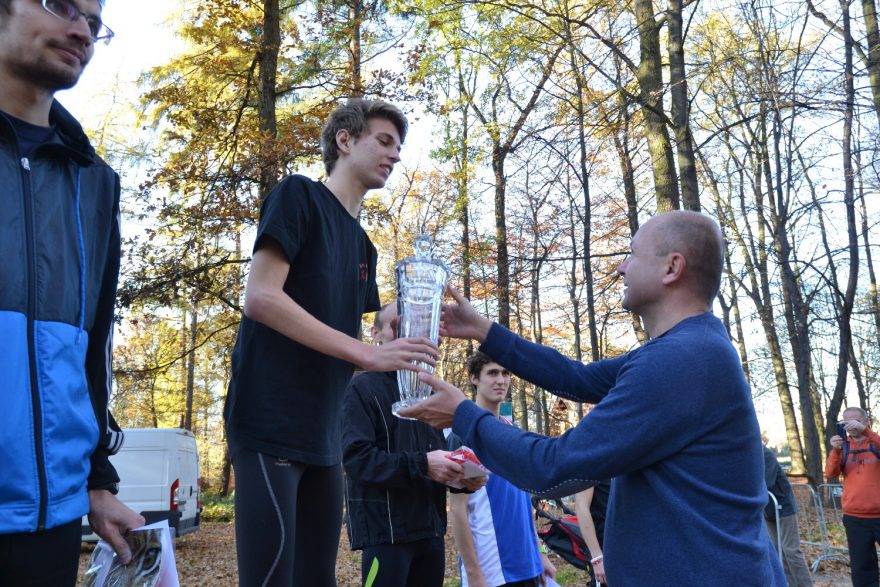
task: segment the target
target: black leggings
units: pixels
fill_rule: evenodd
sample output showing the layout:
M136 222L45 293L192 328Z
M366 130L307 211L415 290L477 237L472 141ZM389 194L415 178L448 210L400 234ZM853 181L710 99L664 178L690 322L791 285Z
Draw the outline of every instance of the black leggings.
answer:
M240 587L292 587L297 586L336 587L335 566L342 521L342 465L323 467L307 465L236 447L232 455L236 481L235 504L236 545Z
M364 548L362 554L362 579L364 586L375 564L376 572L372 587L442 587L445 568L445 550L443 538L438 537L408 543L379 545Z
M75 587L77 580L81 538L82 519L78 518L68 523L45 531L30 533L0 534L0 587Z

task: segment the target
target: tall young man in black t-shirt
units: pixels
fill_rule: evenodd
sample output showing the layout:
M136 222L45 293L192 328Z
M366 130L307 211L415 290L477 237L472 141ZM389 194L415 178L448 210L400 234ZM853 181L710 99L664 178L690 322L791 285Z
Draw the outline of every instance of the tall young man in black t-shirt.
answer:
M232 378L224 414L236 478L236 535L240 585L335 585L335 561L341 527L342 489L340 414L343 393L356 365L370 372L412 368L412 360L438 357L437 347L426 339L400 339L378 347L357 340L362 314L380 309L375 279L377 252L356 219L366 191L383 187L397 161L408 123L398 108L381 101L353 99L332 113L322 132L322 151L328 178L323 184L298 175L287 177L267 196L262 208L246 293L244 314L232 360Z

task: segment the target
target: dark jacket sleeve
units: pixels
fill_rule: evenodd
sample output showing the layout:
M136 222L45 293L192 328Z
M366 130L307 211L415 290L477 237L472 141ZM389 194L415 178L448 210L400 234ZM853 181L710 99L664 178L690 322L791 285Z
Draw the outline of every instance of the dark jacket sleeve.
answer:
M120 191L119 178L115 175L115 189L113 214L115 219L108 242L108 252L94 325L89 333L89 344L86 357L86 374L93 405L98 422L100 434L97 448L91 458L91 470L88 481L88 489L109 489L115 493L115 484L119 482L119 477L109 460L109 456L116 453L122 445L122 434L119 427L109 413L108 406L111 388L112 366L112 341L116 293L120 263L121 250L119 216L119 197Z
M355 481L388 488L408 487L417 481L420 485L427 476L427 453L410 451L398 452L390 452L384 447L379 446L383 430L388 425L388 418L396 418L377 396L359 380L353 380L346 392L343 409L343 428L342 432L343 462L346 474Z

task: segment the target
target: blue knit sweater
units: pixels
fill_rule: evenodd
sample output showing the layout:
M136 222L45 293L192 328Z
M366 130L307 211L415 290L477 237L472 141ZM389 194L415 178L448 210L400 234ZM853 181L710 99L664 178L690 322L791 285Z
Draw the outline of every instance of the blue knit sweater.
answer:
M784 574L767 535L762 513L767 501L760 434L749 390L739 360L720 321L709 312L682 321L667 333L620 357L586 365L566 358L553 350L524 340L495 323L480 350L518 375L564 398L598 404L575 428L554 439L504 425L471 402L463 402L456 411L453 427L489 469L527 491L547 495L569 494L593 480L613 478L605 535L605 564L609 583L615 587L668 586L785 586Z

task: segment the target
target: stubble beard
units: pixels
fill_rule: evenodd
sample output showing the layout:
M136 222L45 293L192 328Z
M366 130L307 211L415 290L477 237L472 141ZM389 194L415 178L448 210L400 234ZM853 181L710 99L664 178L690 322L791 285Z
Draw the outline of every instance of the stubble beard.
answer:
M58 91L69 89L76 85L84 69L84 64L78 71L53 64L42 58L28 63L21 63L13 68L13 72L22 79L26 80L36 87L42 88L53 94Z

